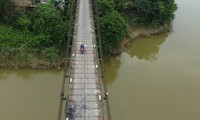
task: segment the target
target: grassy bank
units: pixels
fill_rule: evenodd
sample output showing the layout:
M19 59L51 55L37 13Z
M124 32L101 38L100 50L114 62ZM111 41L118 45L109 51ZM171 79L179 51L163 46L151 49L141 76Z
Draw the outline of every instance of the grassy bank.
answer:
M11 10L4 8L0 8L0 14L4 13L3 17L1 17L0 22L0 57L1 55L0 64L0 68L26 68L39 69L59 67L62 66L64 57L66 44L67 26L67 21L64 15L60 10L60 9L52 6L52 2L47 4L37 4L37 7L32 10L28 10L20 8L15 8L14 4L11 5L12 9ZM7 1L1 1L1 4L6 4L13 2L9 0ZM19 14L14 14L16 12Z
M171 31L172 27L171 29L172 26L169 24L167 25L166 25L154 28L145 26L129 26L129 30L128 34L123 41L122 45L126 45L130 40L133 40L138 37L148 37L153 35L157 35L163 33Z
M34 9L28 9L16 7L12 0L8 0L4 1L0 1L1 6L5 6L0 8L0 24L0 57L1 55L0 64L0 68L21 68L40 69L59 68L64 65L67 40L68 39L67 32L69 27L71 27L73 32L74 22L70 21L69 14L72 6L72 1L66 2L64 6L60 5L63 3L53 0L50 0L47 4L38 3ZM75 17L76 7L77 1L75 0L74 5L75 7L72 8L72 13ZM7 9L8 7L13 9ZM73 34L70 35L73 36Z
M0 64L0 68L34 68L32 69L41 68L47 68L58 67L62 65L63 61L63 57L58 55L58 50L56 50L56 48L51 47L45 48L41 48L33 47L33 41L37 41L40 37L38 35L34 35L26 31L22 31L15 29L12 27L4 25L0 25L0 57L1 55Z
M168 25L163 26L152 28L153 27L142 26L138 26L134 25L136 26L130 25L128 27L128 33L124 38L121 43L120 43L116 49L114 49L112 54L115 55L119 54L124 51L124 49L129 42L136 39L136 38L141 37L148 37L153 36L167 32L170 32L171 30L172 29L170 24Z

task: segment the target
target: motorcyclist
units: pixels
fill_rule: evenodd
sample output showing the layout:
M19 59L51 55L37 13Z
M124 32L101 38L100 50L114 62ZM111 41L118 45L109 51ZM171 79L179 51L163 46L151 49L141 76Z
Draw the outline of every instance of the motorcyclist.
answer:
M81 54L82 53L84 52L84 44L81 44L80 47Z
M84 44L81 44L81 48L84 48Z

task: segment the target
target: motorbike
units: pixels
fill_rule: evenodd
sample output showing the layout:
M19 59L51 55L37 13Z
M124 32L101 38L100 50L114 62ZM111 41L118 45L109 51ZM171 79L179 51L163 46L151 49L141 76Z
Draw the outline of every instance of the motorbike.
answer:
M84 52L84 45L82 43L80 46L80 51L82 55Z

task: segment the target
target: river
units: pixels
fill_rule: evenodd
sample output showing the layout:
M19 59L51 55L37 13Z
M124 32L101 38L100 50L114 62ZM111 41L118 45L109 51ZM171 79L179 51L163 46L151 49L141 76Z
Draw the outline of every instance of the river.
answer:
M179 7L173 22L173 28L172 32L150 37L151 38L139 38L131 42L120 56L113 57L106 60L106 76L108 83L109 94L112 116L112 120L200 120L200 54L199 56L200 48L200 16L199 12L200 8L200 0L175 0ZM55 120L57 117L59 100L59 96L63 72L62 70L25 70L0 70L0 120Z
M148 38L139 38L131 42L120 56L118 56L111 58L106 61L106 77L109 84L111 111L113 120L200 120L200 44L200 0L176 0L178 7L178 11L176 12L176 16L173 22L173 28L172 32Z
M47 70L49 71L43 70L0 70L0 120L57 120L59 101L60 93L61 81L63 76L63 72L59 70Z

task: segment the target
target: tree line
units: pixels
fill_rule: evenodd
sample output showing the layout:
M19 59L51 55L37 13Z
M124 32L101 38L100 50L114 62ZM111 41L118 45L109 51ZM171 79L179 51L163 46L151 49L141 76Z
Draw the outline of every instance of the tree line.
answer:
M56 63L59 59L64 58L64 52L67 33L69 12L69 8L70 4L66 7L65 6L66 11L64 12L60 10L55 5L55 1L51 0L48 4L37 4L36 8L30 10L26 10L16 7L12 0L0 0L0 55L2 59L0 61L0 65L5 64L14 65L13 61L20 63L28 64L32 59L37 58L42 60L46 60L49 64L53 62ZM177 7L174 0L98 0L98 7L100 22L100 28L102 37L103 49L105 55L109 55L113 53L119 46L123 39L128 33L128 26L133 25L145 25L155 27L161 26L169 23L173 20L174 16L174 12L176 11ZM40 2L37 0L32 0L36 3Z
M36 59L35 63L36 62L41 61L47 62L46 63L51 64L55 63L63 58L65 49L64 45L67 32L67 22L66 18L62 15L60 11L50 3L46 4L37 4L37 7L33 9L27 10L16 7L12 0L0 0L0 55L2 59L0 61L0 65L5 64L11 66L14 64L20 64L22 66L29 63L31 60Z
M103 46L104 53L108 54L112 54L115 49L117 49L120 43L123 39L127 33L128 26L133 25L143 25L145 26L156 27L154 28L168 24L173 20L174 16L174 12L176 11L177 7L177 6L174 0L98 0L99 12L100 21L100 25L102 36Z

